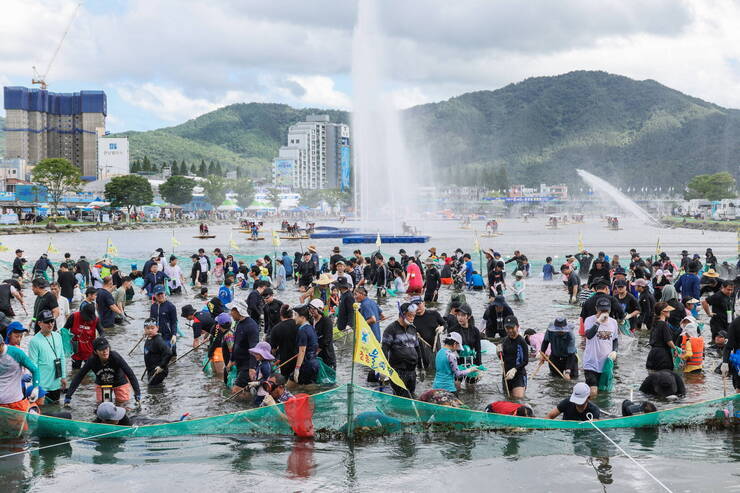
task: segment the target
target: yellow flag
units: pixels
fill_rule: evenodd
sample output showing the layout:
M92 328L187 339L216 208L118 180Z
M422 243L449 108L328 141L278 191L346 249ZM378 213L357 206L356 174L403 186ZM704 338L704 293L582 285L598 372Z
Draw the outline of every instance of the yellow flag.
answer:
M579 252L582 252L584 248L583 236L582 232L579 232L578 241L577 247Z
M279 247L280 245L280 238L278 232L273 230L272 235L272 243L274 247Z
M173 231L173 233L171 239L171 244L173 248L177 247L181 244L180 243L176 238Z
M376 239L375 244L378 249L379 250L381 246L381 238L379 233L378 231Z
M118 250L112 242L112 241L109 237L107 241L106 254L110 256L115 256L118 254Z
M239 249L238 245L234 239L233 238L233 231L230 235L230 237L229 244L231 249L236 250L238 251Z
M55 253L59 253L59 251L53 244L53 242L51 238L50 237L49 244L47 249L47 253L51 254Z
M481 251L480 245L477 233L477 231L474 232L474 237L473 252L477 253Z
M658 236L656 246L656 250L655 252L656 256L659 256L662 251L661 245L660 236Z
M355 335L354 362L362 364L369 367L375 371L390 378L392 382L398 386L407 390L406 386L393 368L388 363L382 351L382 348L366 321L359 311L359 304L355 304Z
M8 247L4 246L1 242L0 245L0 252L3 252L8 251Z

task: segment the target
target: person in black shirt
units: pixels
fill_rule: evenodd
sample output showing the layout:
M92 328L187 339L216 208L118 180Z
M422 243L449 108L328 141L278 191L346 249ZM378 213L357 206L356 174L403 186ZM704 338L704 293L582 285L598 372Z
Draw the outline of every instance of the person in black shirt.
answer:
M438 343L438 335L444 333L447 328L447 323L440 313L434 310L427 309L425 302L419 297L411 298L411 303L417 304L417 310L414 322L420 342L420 350L422 361L422 369L434 368L435 351L442 346Z
M597 258L593 261L593 265L589 271L588 278L587 282L588 286L594 288L594 284L597 279L604 280L608 285L610 278L610 272L609 268L604 259Z
M261 322L264 308L264 303L262 295L267 286L261 281L255 281L254 288L247 297L246 302L249 317L253 319L257 324L259 326Z
M500 295L495 297L493 301L488 307L484 313L483 318L486 324L485 329L486 337L505 337L506 333L504 325L504 320L510 316L514 316L513 310L511 308L506 302L505 297Z
M309 313L311 317L318 340L317 356L321 357L324 363L332 368L336 368L336 359L333 341L333 324L331 318L323 316L324 304L320 299L313 299L309 304Z
M60 311L56 297L54 294L49 291L49 282L43 278L37 278L32 281L32 291L37 297L34 304L32 323L32 327L34 334L40 332L40 328L38 321L41 313L46 310L51 311L55 319L59 317Z
M713 339L720 330L727 330L734 317L734 299L733 295L734 287L733 282L724 280L721 284L720 290L708 297L702 300L702 306L705 312L710 318L710 326L711 332Z
M339 261L343 261L345 260L343 256L342 256L340 252L340 248L337 246L335 246L332 251L332 255L330 257L330 268L332 273L334 273L336 269L335 268L335 264Z
M648 282L643 279L638 279L633 283L639 294L638 302L640 311L640 313L637 319L637 327L644 325L647 330L651 330L652 328L654 316L654 308L656 303L655 299L648 289Z
M62 297L63 295L71 304L74 294L74 289L78 282L73 273L69 271L67 264L62 263L59 267L58 277L57 281L60 287Z
M192 305L188 304L181 308L181 317L191 322L191 327L193 331L193 346L195 347L213 334L213 330L215 326L215 318L207 308L197 313L195 309Z
M345 330L347 327L352 328L354 327L354 310L353 306L355 301L351 291L349 290L350 286L346 278L342 277L335 283L341 294L337 311L337 328L341 331Z
M627 290L628 282L624 280L615 282L616 293L614 298L620 305L624 314L623 319L617 319L620 324L624 320L629 320L630 330L634 331L637 327L638 316L640 315L640 307L637 299Z
M45 252L36 262L33 267L32 272L34 277L42 277L46 279L47 277L46 271L50 268L52 275L52 280L54 276L55 270L52 264L48 259L48 256Z
M112 386L117 404L124 405L130 398L129 389L133 388L136 404L140 405L141 394L138 379L122 356L118 353L111 350L108 341L102 337L98 337L93 342L93 355L85 362L80 371L75 374L65 397L65 407L69 405L74 393L87 373L91 371L95 374L98 396L98 401L104 400L100 386Z
M156 319L148 318L144 323L144 331L146 336L146 340L144 344L144 360L146 369L146 373L149 377L148 385L159 385L168 376L168 365L173 355L172 351L162 338L159 331Z
M458 361L458 365L462 365L471 363L474 365L482 365L481 340L481 331L474 325L472 317L472 308L466 303L462 303L456 313L456 324L448 326L449 333L456 332L462 336L463 346L468 346L471 356L465 357L459 354ZM468 384L475 384L478 380L480 376L467 376L463 377Z
M567 277L567 281L565 281L566 290L568 294L569 298L569 303L573 304L577 302L579 292L581 288L580 286L581 282L579 277L572 268L569 264L563 264L560 269L562 274Z
M385 265L383 256L379 252L374 256L375 266L373 274L373 283L376 288L376 295L378 298L386 296L386 288L390 285L391 279L390 273L388 267Z
M605 297L609 300L611 305L610 316L616 320L622 320L625 316L624 311L619 303L614 297L609 294L609 286L606 280L602 278L598 278L594 283L593 287L595 291L593 295L583 303L580 314L581 322L590 316L595 315L597 312L596 307L598 300Z
M110 269L110 273L113 283L116 288L120 288L123 283L123 277L118 267L114 265Z
M438 301L438 294L441 283L441 276L434 262L430 257L425 260L426 268L426 272L424 286L424 302L434 302Z
M80 273L82 275L85 282L85 285L89 286L91 281L90 266L89 262L87 261L85 256L80 256L75 268L76 273Z
M293 316L293 312L289 305L283 304L280 310L280 322L273 326L268 340L279 362L284 363L280 368L280 373L287 378L292 375L295 368L295 360L298 350L296 342L298 329Z
M15 279L5 279L0 286L0 313L2 313L8 317L15 317L15 313L12 307L12 298L16 298L21 305L25 312L26 309L22 293L21 284Z
M587 249L583 249L582 251L574 255L574 258L578 261L579 265L579 278L588 277L591 265L594 258L593 254L587 251Z
M111 292L114 288L112 280L110 276L106 276L103 280L103 286L97 290L96 300L98 315L100 320L100 324L103 330L113 329L115 325L115 314L119 314L123 318L123 313L119 306L116 304Z
M405 303L400 306L398 319L385 328L382 335L382 350L388 362L403 382L406 389L397 385L391 380L391 386L395 395L408 397L413 399L416 387L416 368L420 365L419 356L419 344L414 323L417 307L410 303Z
M302 260L296 267L295 271L299 276L299 288L303 288L304 290L308 290L317 274L317 270L314 264L311 260L311 255L308 251L303 254Z
M503 383L508 386L509 391L508 395L515 399L523 399L527 384L527 376L526 367L529 357L529 349L527 344L523 337L519 334L519 326L518 319L513 316L508 316L504 322L507 335L501 342L500 357L503 363L504 379Z
M14 278L23 279L24 275L24 265L27 261L23 256L24 251L18 248L15 252L16 256L13 262L12 271L12 275Z
M280 307L284 304L281 301L274 298L274 292L272 288L266 287L262 294L263 301L264 331L267 339L269 339L269 334L272 327L279 322Z
M672 370L664 369L649 374L641 384L639 391L649 395L654 395L662 397L667 397L672 395L681 396L686 394L685 384L680 376Z
M580 421L598 420L600 417L600 409L590 401L590 390L589 385L583 382L579 382L574 387L570 398L560 401L557 406L548 413L546 417L549 419L556 419L561 413L563 416L563 420Z

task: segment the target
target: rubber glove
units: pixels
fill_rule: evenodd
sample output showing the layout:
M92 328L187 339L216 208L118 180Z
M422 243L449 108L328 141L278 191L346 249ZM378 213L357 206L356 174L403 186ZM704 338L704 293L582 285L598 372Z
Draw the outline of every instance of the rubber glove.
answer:
M445 330L443 326L438 326L436 329L436 333L438 334L442 334L444 331Z
M608 358L612 360L612 361L616 361L617 357L617 352L615 351L613 351L609 353Z
M30 393L29 392L28 400L31 402L35 402L38 398L39 393L39 389L36 385Z
M510 380L514 378L516 374L517 370L516 368L512 368L506 372L505 377L506 380Z
M727 363L722 363L720 367L723 376L726 377L729 375L729 364Z
M27 373L23 375L22 380L25 383L30 383L32 380L32 375L28 373Z
M63 407L68 408L72 407L71 406L71 398L67 397L65 397L64 403Z
M262 382L256 381L251 381L253 382L248 382L248 387L251 388L257 388L260 384Z
M141 408L141 395L137 395L136 397L135 395L135 406L137 409Z
M269 394L268 394L264 396L263 400L263 404L268 406L275 405L276 403L273 397Z
M293 378L296 383L298 383L299 380L300 370L299 368L295 368L294 372L293 373Z
M609 314L607 313L603 313L597 317L597 321L601 324L603 324L607 322L609 318Z

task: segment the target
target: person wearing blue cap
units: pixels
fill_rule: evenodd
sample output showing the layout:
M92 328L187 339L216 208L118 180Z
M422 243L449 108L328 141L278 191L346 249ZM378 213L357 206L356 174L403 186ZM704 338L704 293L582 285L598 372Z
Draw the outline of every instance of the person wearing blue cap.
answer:
M14 321L9 324L5 331L6 335L4 339L5 343L11 346L20 347L23 336L28 332L28 329L21 324L19 321Z
M161 335L164 341L172 350L174 356L176 353L176 341L179 334L176 306L167 300L164 285L158 285L153 289L154 301L150 308L150 318L156 320Z

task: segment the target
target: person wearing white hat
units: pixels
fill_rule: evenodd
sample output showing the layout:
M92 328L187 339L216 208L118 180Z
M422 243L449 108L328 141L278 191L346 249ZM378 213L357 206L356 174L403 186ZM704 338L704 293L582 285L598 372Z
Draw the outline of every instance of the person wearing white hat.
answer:
M478 366L472 366L464 370L460 370L457 363L458 354L457 353L462 347L462 337L458 332L453 332L444 337L443 346L437 353L435 358L436 370L435 377L432 386L433 389L440 389L448 391L457 395L459 381L470 373L479 371Z
M705 344L703 338L698 335L698 325L696 319L692 316L688 315L682 321L680 325L682 329L680 341L682 351L679 357L686 362L683 369L683 373L701 373L703 368L704 348Z
M591 395L589 385L583 382L579 382L574 387L570 398L564 399L545 416L549 419L554 419L563 414L563 420L583 421L596 420L600 418L600 409L593 403L589 401Z

